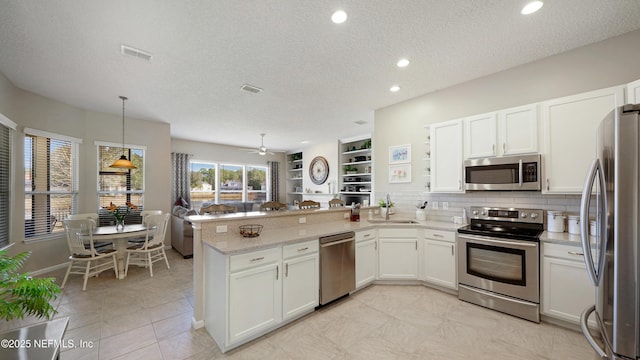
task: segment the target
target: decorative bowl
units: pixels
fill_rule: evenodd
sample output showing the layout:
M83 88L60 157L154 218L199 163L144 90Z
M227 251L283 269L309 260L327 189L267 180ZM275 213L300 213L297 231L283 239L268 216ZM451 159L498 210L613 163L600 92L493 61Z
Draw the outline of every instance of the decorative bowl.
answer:
M240 234L244 237L252 238L253 237L258 237L263 229L263 225L257 224L249 224L247 225L243 225L239 226Z

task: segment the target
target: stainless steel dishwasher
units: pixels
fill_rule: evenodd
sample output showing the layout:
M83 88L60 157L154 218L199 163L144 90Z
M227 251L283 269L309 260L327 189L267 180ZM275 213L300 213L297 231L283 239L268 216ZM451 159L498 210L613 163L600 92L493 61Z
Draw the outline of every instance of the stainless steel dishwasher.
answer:
M346 232L320 238L320 305L326 304L338 298L348 294L355 289L355 232Z

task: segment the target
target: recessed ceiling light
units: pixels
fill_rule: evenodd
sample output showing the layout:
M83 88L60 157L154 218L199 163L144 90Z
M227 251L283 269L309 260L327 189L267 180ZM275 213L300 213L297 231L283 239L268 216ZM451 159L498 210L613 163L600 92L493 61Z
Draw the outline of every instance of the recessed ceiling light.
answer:
M306 144L310 142L308 140L304 140L300 142L303 144Z
M347 15L345 11L341 10L337 10L332 14L331 19L334 23L339 24L340 24L346 21L347 17Z
M389 90L392 92L398 92L400 89L400 87L396 85L392 86Z
M525 5L521 11L521 14L526 15L528 15L536 12L541 9L543 5L543 1L531 1Z
M397 66L402 68L407 66L411 63L410 62L408 59L402 58L404 59L400 59L397 63Z

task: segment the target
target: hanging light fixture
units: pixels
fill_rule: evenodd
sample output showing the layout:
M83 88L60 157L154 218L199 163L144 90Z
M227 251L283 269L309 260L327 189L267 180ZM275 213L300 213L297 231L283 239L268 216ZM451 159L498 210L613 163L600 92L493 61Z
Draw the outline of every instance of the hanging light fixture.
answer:
M110 167L117 168L136 169L136 166L129 160L127 158L125 154L124 138L125 132L124 124L125 118L125 101L129 98L122 96L118 96L122 101L122 149L123 153L120 158L113 163Z

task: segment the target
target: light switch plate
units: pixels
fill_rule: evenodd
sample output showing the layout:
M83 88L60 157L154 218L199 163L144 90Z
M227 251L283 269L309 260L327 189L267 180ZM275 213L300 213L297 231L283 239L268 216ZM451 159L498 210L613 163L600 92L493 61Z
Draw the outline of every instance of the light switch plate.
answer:
M216 233L226 233L228 230L227 225L220 225L216 226Z
M449 206L448 202L442 202L442 209L446 210L450 207Z
M303 224L306 223L306 217L300 217L299 220L299 224Z
M438 209L438 202L436 201L434 201L430 204L432 204L432 209Z

